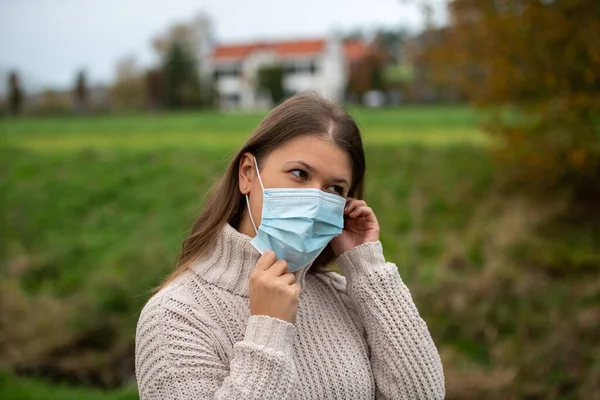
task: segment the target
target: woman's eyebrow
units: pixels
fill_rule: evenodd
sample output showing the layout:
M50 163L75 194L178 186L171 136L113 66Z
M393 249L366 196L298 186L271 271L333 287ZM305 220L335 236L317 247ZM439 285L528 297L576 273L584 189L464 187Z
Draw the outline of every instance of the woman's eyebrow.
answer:
M296 161L292 161L292 163L296 163L300 164L306 168L309 172L315 172L315 168L310 165L307 163L303 161L298 160Z
M332 182L339 183L343 183L347 185L348 186L349 186L348 181L347 183L346 179L340 178L334 178L330 179L331 181Z
M303 166L307 171L311 172L315 172L317 170L309 164L303 161L297 160L296 161L292 161L285 163L288 164L299 164ZM328 179L332 182L339 183L343 183L349 186L349 184L346 179L342 178L330 178L332 179Z

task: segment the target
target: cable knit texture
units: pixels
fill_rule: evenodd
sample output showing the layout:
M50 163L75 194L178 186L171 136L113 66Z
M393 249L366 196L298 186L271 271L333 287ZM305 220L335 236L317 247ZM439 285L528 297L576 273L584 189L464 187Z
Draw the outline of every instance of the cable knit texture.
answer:
M141 400L214 399L442 399L445 394L442 364L432 338L394 264L385 261L380 242L365 243L342 254L337 261L343 275L334 272L314 273L305 268L293 272L302 289L295 325L267 315L249 315L248 278L261 254L250 245L250 238L225 223L211 256L198 262L148 301L142 311L137 325L135 358L137 381Z

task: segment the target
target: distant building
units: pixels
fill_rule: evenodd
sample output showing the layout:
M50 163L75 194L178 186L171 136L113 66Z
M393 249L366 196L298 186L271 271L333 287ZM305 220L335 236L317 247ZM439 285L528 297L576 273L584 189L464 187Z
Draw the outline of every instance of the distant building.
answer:
M285 70L284 81L284 88L288 97L300 91L314 91L328 98L338 101L343 99L351 65L354 61L362 58L367 51L367 44L360 40L342 41L340 37L333 36L327 39L284 41L258 42L214 46L204 65L210 66L221 108L230 109L250 109L270 107L270 100L258 88L257 81L258 71L261 66L273 63L281 63Z

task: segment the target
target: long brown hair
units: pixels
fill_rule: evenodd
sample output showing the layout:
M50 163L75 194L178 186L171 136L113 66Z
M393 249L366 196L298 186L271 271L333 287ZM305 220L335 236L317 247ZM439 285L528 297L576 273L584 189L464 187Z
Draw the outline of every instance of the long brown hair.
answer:
M352 181L348 196L362 199L364 189L365 159L360 131L357 125L344 108L313 93L300 93L290 98L275 108L266 116L228 166L224 175L213 187L209 193L202 211L195 221L191 234L183 241L176 268L156 290L160 290L184 272L194 261L207 255L215 245L219 232L226 222L237 229L246 209L245 200L239 189L238 180L238 172L241 159L244 153L249 152L257 158L258 164L275 149L289 140L302 135L326 136L346 152L350 157L352 169ZM309 268L315 272L323 271L334 258L334 254L329 244Z

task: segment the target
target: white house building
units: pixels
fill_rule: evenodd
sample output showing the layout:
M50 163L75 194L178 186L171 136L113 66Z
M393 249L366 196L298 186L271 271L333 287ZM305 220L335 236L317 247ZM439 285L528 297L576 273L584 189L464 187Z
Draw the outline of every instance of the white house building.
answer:
M288 96L301 91L314 91L328 98L340 101L343 96L351 62L362 57L367 50L367 45L359 40L342 42L340 38L333 36L327 39L262 42L214 46L205 65L210 66L221 107L227 109L250 109L270 107L270 99L262 94L257 85L257 72L261 66L271 63L281 63L284 68L284 88Z

